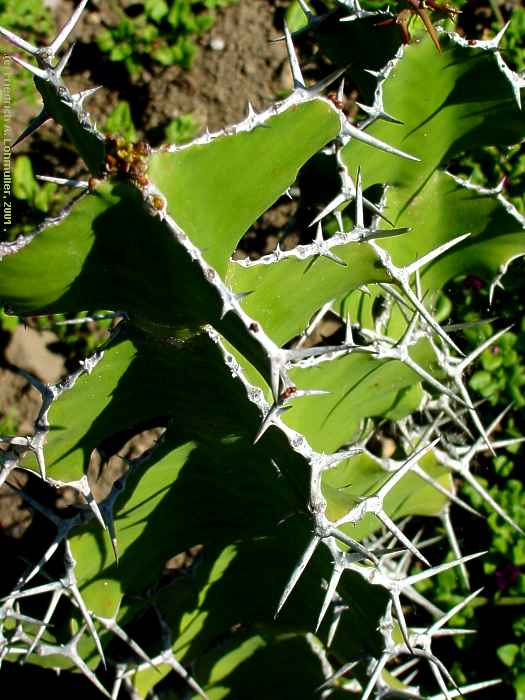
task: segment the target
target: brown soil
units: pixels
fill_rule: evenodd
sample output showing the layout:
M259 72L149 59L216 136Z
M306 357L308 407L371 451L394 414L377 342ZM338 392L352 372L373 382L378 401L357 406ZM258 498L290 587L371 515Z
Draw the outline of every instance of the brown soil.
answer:
M248 101L258 110L267 105L281 93L292 88L284 41L273 41L282 34L273 26L281 0L243 0L237 4L217 10L215 22L211 30L197 40L199 50L190 72L178 66L167 67L152 64L131 79L122 63L110 61L95 45L96 36L106 24L115 19L107 2L91 2L91 9L82 19L75 32L77 43L66 73L66 83L74 91L97 85L103 88L91 98L88 107L97 123L103 123L120 99L130 101L136 126L154 142L160 130L176 117L191 113L201 128L213 131L240 120L245 114ZM19 147L18 152L35 152L34 138L46 148L60 135L55 128L46 125L45 130ZM13 133L19 132L38 108L24 103L17 106L12 125ZM73 3L62 0L56 4L55 13L58 26L70 14Z

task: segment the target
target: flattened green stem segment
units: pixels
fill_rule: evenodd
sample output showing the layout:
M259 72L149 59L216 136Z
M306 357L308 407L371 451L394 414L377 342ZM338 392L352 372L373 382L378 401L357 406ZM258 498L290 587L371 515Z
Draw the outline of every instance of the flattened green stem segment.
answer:
M383 102L385 111L403 121L402 125L378 120L367 129L367 133L388 143L394 143L405 151L421 158L421 163L408 162L402 159L387 157L377 151L371 152L366 145L352 141L343 150L342 158L351 173L363 164L364 189L374 184L394 185L401 194L396 210L385 209L385 214L397 224L399 215L415 196L437 167L464 150L486 145L518 143L524 136L524 115L518 108L511 83L498 67L495 54L474 47L466 49L455 44L445 35L441 40L443 52L438 55L430 38L422 38L421 43L406 46L402 57L383 84Z
M409 264L425 251L439 246L465 231L470 232L469 238L430 263L424 270L422 277L422 290L442 288L452 277L462 274L476 274L487 280L493 279L504 264L515 255L525 254L525 239L524 224L512 207L507 206L502 195L493 191L468 189L442 171L435 171L409 207L398 216L398 223L410 222L416 235L403 237L402 246L393 241L381 241L381 246L389 251L397 265ZM398 211L402 208L405 191L392 187L387 194L388 210Z
M322 363L315 367L303 368L293 368L290 372L290 378L299 389L314 387L327 392L325 396L294 401L282 420L295 431L299 427L313 448L321 452L331 452L355 438L361 422L368 417L385 416L395 419L403 415L405 411L415 410L421 393L415 388L421 380L411 369L397 361L382 361L358 352L344 356L334 361ZM413 354L423 364L429 361L426 345L422 344Z
M260 115L253 119L256 126L249 128L247 120L238 127L238 133L218 137L209 142L192 145L173 152L157 152L151 156L149 175L151 180L167 199L169 213L189 236L193 244L200 248L207 262L223 276L229 258L241 237L259 216L281 196L294 181L300 167L323 146L337 135L340 127L339 117L331 105L323 99L314 99L304 103L292 105L280 113L269 112L264 122L259 123Z
M338 265L328 258L316 255L303 258L291 255L271 264L259 264L248 268L238 263L230 263L226 280L235 292L252 291L242 302L243 309L260 323L275 342L282 345L303 331L320 308L329 301L342 299L359 286L373 282L383 282L389 279L386 270L378 265L377 255L368 244L350 243L332 249L347 266Z
M222 306L214 289L204 278L202 272L175 238L168 226L149 213L138 190L122 182L103 182L93 194L87 195L74 205L69 215L49 225L37 234L30 243L16 254L7 256L0 264L0 298L18 314L75 312L81 309L96 308L123 309L140 325L147 325L148 330L163 335L178 332L184 335L195 330L214 316L219 317Z

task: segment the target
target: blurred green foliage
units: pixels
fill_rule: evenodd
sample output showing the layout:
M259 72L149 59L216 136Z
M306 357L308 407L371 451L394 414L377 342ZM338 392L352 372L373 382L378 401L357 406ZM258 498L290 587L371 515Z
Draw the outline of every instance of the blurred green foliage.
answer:
M180 115L169 122L165 129L165 135L164 142L173 144L176 143L184 143L196 137L199 130L199 125L191 114L186 114L184 115Z
M15 198L21 201L26 202L29 207L43 213L48 213L58 188L56 184L48 182L40 183L35 178L31 161L29 157L24 154L15 158L12 173L12 178L13 184L12 191Z
M212 26L215 18L214 12L217 8L226 6L238 0L175 0L147 0L132 6L133 17L122 8L114 7L120 16L118 22L99 34L97 41L99 48L110 56L111 61L122 61L131 75L137 74L149 60L166 66L177 64L189 70L197 51L195 39ZM139 5L141 12L136 12Z
M55 28L49 8L45 6L42 0L0 0L0 26L7 27L27 40L35 42L49 38L52 34ZM27 71L10 71L10 78L13 102L24 99L32 102L36 101L32 77ZM7 49L9 45L3 44Z
M137 141L137 131L133 122L130 105L127 101L119 101L114 109L107 119L103 129L105 133L123 136L128 141Z

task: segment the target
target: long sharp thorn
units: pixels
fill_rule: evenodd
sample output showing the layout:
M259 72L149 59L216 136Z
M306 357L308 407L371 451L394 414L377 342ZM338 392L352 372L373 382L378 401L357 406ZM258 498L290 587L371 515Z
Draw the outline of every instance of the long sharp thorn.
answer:
M136 655L143 660L143 661L157 670L157 669L152 660L137 642L136 642L112 619L96 616L98 621L108 630L128 645Z
M403 290L410 300L413 305L419 312L425 320L442 340L453 349L461 356L463 356L463 352L461 350L441 327L428 311L425 306L421 303L408 284L402 284Z
M111 700L117 700L120 690L122 686L124 669L127 667L122 668L121 666L117 666L116 671L115 679L113 683L111 695Z
M444 627L454 616L464 608L483 591L483 586L467 596L466 598L455 606L442 617L438 620L428 629L427 633L432 636L437 631Z
M36 77L40 78L41 80L48 81L49 79L48 73L43 69L37 67L15 56L9 57L16 63L27 70L31 73Z
M427 453L431 451L440 440L440 438L437 438L427 445L419 449L407 459L407 461L395 472L391 476L376 493L377 496L382 499L389 493L418 461L424 457Z
M430 18L426 10L422 8L417 8L416 12L422 21L435 46L439 53L443 52L442 51L438 36Z
M288 57L292 74L294 89L305 89L305 85L298 59L293 45L293 41L287 24L285 21L284 26L285 39Z
M448 670L445 666L441 661L441 660L431 653L430 655L431 663L435 664L435 665L445 677L448 681L456 690L460 692L459 688L456 682ZM447 692L450 693L450 692L447 688Z
M316 691L319 692L333 685L336 680L350 671L359 663L359 659L355 661L351 661L345 664L334 673L328 678L322 684L316 688Z
M450 692L451 697L454 698L479 691L502 683L502 679L496 679L494 680L481 682L463 686L457 690L454 690ZM434 695L429 698L429 700L443 700L443 696L440 692L440 694Z
M87 504L97 520L104 530L107 530L106 524L103 517L97 502L91 493L87 494L84 494Z
M466 423L462 420L460 415L456 414L450 407L449 405L444 405L443 409L448 418L464 432L469 438L473 439L473 435Z
M65 53L60 60L58 64L55 69L55 73L59 78L61 76L70 58L75 46L74 42Z
M470 232L459 236L431 250L427 253L419 258L409 265L404 268L410 276L418 270L420 270L426 265L434 260L451 248L459 244L471 235Z
M316 625L316 634L327 612L329 606L332 601L340 579L343 572L343 568L336 565L332 573L326 592Z
M394 117L387 113L383 110L378 110L377 108L368 106L358 102L354 103L363 111L373 117L377 118L382 119L391 123L402 125L403 122Z
M455 370L459 375L478 357L489 347L493 344L508 331L512 328L512 324L511 324L498 332L485 341L468 355L456 366Z
M316 535L311 540L298 563L297 564L280 598L274 617L277 617L279 613L292 591L310 560L320 541L320 537Z
M318 223L327 216L331 213L338 207L350 199L345 193L340 193L315 217L309 225L310 227Z
M78 104L82 106L83 102L91 96L100 90L102 86L95 86L95 87L84 90L78 93L76 93L72 96L74 101Z
M324 252L320 253L320 255L342 267L346 267L348 266L346 262L330 250L325 250Z
M452 700L450 694L449 690L446 685L440 670L434 660L428 659L430 668L436 680L438 685L446 699L447 700Z
M16 139L12 144L10 148L13 148L20 143L26 138L36 131L51 118L46 112L44 108L36 117L31 120L28 126L24 130Z
M505 440L495 441L491 443L493 448L498 449L508 447L519 444L522 444L525 440L525 436L520 438L513 438Z
M66 532L62 532L57 535L52 543L48 548L43 556L40 560L26 576L22 577L17 584L17 587L20 588L28 584L37 574L41 572L44 567L49 561L66 535Z
M455 494L433 478L419 466L415 465L413 468L414 473L451 501L468 512L480 518L484 517L481 514L461 499Z
M401 360L405 364L422 378L439 391L445 394L462 405L469 406L464 400L436 379L429 373L421 367L408 355Z
M270 408L267 414L262 421L260 427L255 436L252 444L255 445L262 437L268 428L273 424L275 419L277 415L277 412L274 407Z
M355 540L347 535L338 528L330 528L329 534L344 543L354 551L362 555L364 559L366 559L377 565L379 561L378 557L372 552Z
M208 700L208 697L204 691L194 679L178 661L172 653L171 653L170 657L165 661L180 676L189 686L196 693L205 700Z
M494 448L476 411L470 401L470 397L466 388L462 380L458 377L456 377L456 383L465 402L469 403L468 412L471 418L474 423L487 447L494 457L496 454Z
M355 213L356 227L360 228L364 228L363 198L362 185L362 180L361 171L358 167L356 182L355 209Z
M39 50L31 44L9 30L5 28L0 26L0 36L12 44L16 47L34 56L38 55Z
M419 663L420 659L417 657L411 659L395 669L390 671L390 675L396 678L412 668Z
M472 328L491 323L499 319L501 317L490 317L492 318L482 319L477 321L465 322L466 323L448 324L443 327L448 332L453 332L460 331Z
M370 211L376 216L383 220L391 226L393 226L393 222L387 218L380 208L368 200L367 198L363 197L363 203L365 208Z
M511 23L509 20L496 35L491 41L491 43L493 43L495 47L498 47L501 42L502 39L509 27Z
M365 241L386 238L394 237L400 235L410 232L412 229L408 227L400 227L402 228L386 229L368 229L365 233L363 237L364 242Z
M48 625L51 619L61 597L64 591L60 589L54 591L43 621L44 625L39 629L28 650L24 658L25 661L31 655L38 644L45 630L45 625Z
M115 561L118 567L119 561L118 542L114 522L113 514L109 513L106 517L106 522L108 533L109 534Z
M449 508L447 506L441 515L442 522L453 553L456 559L461 559L462 554L452 523L450 516ZM463 580L466 590L470 590L471 589L468 571L464 563L460 563L459 568L460 574Z
M47 623L43 620L35 618L9 610L0 618L3 621L7 617L16 621L33 625L41 627L46 627Z
M426 565L430 567L430 563L413 544L409 538L404 535L404 534L395 524L385 512L382 510L376 513L377 517L393 535L419 559Z
M344 94L345 80L343 76L337 92L337 96L338 100L342 103L344 100Z
M393 604L401 633L406 646L409 652L413 654L413 651L410 640L409 633L398 592L392 591L391 593Z
M389 295L396 300L400 307L402 307L410 311L412 311L411 307L398 290L395 286L385 283L379 282L378 285L381 289Z
M487 554L487 551L483 551L468 555L458 560L453 560L412 575L399 582L399 584L403 587L411 586L418 582L439 574L445 571L455 567L462 563L465 563L484 555Z
M78 654L77 654L74 660L75 664L83 675L104 695L111 700L111 696L105 688L98 679L95 674L87 665Z
M53 183L58 185L81 189L87 189L89 185L87 181L77 180L72 179L41 175L35 175L36 179L40 181Z
M344 67L334 71L325 78L319 81L311 87L307 89L308 94L312 96L318 95L324 90L331 84L344 74L348 67Z
M390 154L399 156L406 159L419 162L420 159L404 152L374 137L368 133L357 128L348 122L344 125L344 132L348 135L371 146L375 147Z
M461 474L477 492L487 504L491 506L493 510L518 532L523 536L525 533L523 530L506 512L492 497L469 471L466 470L461 472Z
M512 401L503 409L490 424L486 431L489 438L491 435L501 422L505 416L511 409L515 403Z
M379 660L376 665L368 683L362 696L360 700L366 700L370 697L389 658L388 654L384 654Z
M99 636L94 625L91 615L76 585L72 585L68 589L77 604L80 611L91 636L92 637L105 669L107 667L106 660Z
M417 605L421 607L427 611L431 615L435 618L441 617L444 613L441 609L434 605L430 602L421 594L415 589L411 587L407 587L401 591L403 595Z
M71 33L75 27L88 1L89 0L81 0L71 16L58 33L56 37L50 45L48 50L50 55L54 56Z

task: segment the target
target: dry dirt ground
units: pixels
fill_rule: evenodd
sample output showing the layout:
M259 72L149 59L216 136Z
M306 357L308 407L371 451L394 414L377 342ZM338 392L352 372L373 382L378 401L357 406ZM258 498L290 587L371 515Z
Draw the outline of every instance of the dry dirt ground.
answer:
M69 65L68 84L76 90L101 84L102 88L90 101L89 109L98 123L102 124L118 100L129 100L136 126L154 141L155 131L176 117L191 113L202 129L216 130L244 117L249 100L257 110L270 102L279 94L292 86L287 64L284 41L274 41L283 35L279 29L284 3L279 0L240 0L238 4L217 10L216 20L211 30L197 40L199 50L190 72L176 66L166 67L152 64L131 79L121 62L111 62L95 45L96 36L111 18L110 3L100 0L92 0L89 11L78 25L76 32L77 43ZM57 130L50 127L42 131L17 152L28 152L46 148L46 144L57 139ZM13 116L13 133L26 122L28 116L37 109L21 103ZM74 4L65 0L60 0L55 7L58 24L69 15ZM220 51L211 47L223 45Z

